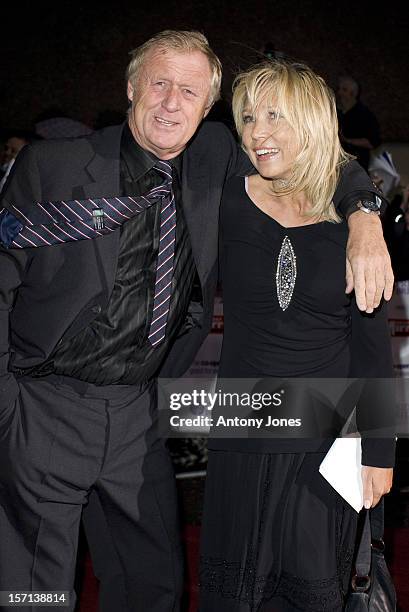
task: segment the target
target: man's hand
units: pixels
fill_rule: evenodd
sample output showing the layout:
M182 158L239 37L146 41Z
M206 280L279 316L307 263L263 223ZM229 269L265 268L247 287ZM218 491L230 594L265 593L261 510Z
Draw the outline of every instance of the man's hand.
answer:
M354 288L357 306L360 310L370 313L379 305L383 294L386 301L392 297L394 278L389 254L383 236L382 226L379 216L358 211L351 214L348 220L349 236L347 247L346 276L346 293L350 293Z
M361 474L363 486L363 493L364 507L368 509L377 505L382 496L390 492L392 486L393 476L393 468L383 468L366 466L362 466Z

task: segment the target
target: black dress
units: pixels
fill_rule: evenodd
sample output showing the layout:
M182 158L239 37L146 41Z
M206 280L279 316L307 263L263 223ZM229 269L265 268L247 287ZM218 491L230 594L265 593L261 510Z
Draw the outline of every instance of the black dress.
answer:
M319 474L318 469L328 447L321 440L299 439L210 439L202 535L200 581L201 585L200 612L266 612L281 611L324 612L341 611L350 573L355 541L357 514ZM221 265L225 326L219 375L220 379L269 377L346 378L352 376L393 377L389 336L385 308L372 315L361 314L350 296L345 294L345 253L348 231L346 223L325 222L286 229L258 208L246 193L244 177L235 177L226 184L221 211ZM393 466L394 441L372 440L363 445L363 463L368 465Z

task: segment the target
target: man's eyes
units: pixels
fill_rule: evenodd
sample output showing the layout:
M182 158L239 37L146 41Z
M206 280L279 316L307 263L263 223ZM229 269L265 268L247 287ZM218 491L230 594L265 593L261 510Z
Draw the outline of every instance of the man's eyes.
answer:
M181 89L182 93L188 97L196 97L197 95L196 91L186 87L182 87ZM163 89L167 87L168 86L168 82L162 80L158 80L153 82L153 85L159 89Z

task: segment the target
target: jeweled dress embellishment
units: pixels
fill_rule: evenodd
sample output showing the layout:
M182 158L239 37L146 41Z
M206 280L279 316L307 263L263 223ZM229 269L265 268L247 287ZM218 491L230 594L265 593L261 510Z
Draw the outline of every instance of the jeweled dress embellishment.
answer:
M297 273L296 262L296 257L294 253L293 247L289 238L286 235L283 240L278 258L276 274L276 284L278 301L280 306L283 311L287 309L291 301L296 280Z

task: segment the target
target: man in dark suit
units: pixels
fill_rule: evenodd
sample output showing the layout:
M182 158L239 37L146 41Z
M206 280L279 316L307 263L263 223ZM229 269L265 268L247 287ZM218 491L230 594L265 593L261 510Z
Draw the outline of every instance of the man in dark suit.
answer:
M210 327L217 274L217 228L219 203L225 178L240 168L240 154L229 130L218 124L201 124L220 92L221 66L204 36L196 32L164 32L155 36L135 51L128 69L128 96L132 104L127 123L78 139L42 142L25 148L19 156L3 192L0 214L0 301L0 590L69 590L72 610L75 597L73 586L79 524L83 508L88 505L86 521L91 550L101 583L101 609L109 610L165 612L179 609L182 586L182 567L174 482L168 454L156 430L155 376L180 376L188 367ZM355 212L358 200L375 201L374 188L366 175L352 163L345 171L334 199L343 215L350 213L350 259L362 309L372 310L386 285L387 298L391 282L379 220L368 212ZM153 202L146 197L166 185L166 196ZM140 209L128 219L124 211L134 205ZM349 271L348 289L352 289L352 275Z

